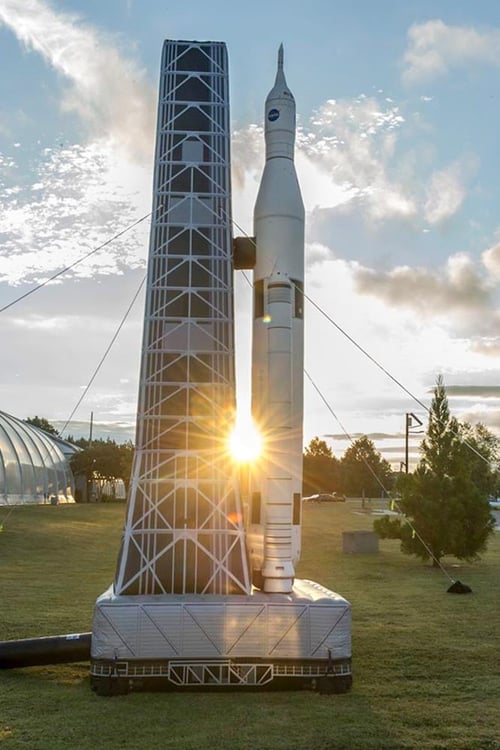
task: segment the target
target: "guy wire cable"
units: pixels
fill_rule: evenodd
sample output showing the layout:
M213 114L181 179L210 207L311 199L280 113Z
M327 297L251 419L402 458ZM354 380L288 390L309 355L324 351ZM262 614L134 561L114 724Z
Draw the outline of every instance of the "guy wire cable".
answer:
M7 304L0 308L0 313L2 313L22 300L26 298L63 274L70 270L83 261L108 245L138 225L151 216L153 212L151 211L140 218L95 248L91 250L66 267L60 270L47 279L21 295Z
M452 584L456 582L445 569L440 560L435 557L430 548L417 530L412 522L403 512L398 504L397 500L385 486L372 467L362 455L361 457L362 461L380 486L391 499L391 505L397 508L400 515L403 516L406 522L427 552L429 556L439 567L443 573ZM328 410L335 419L346 436L353 445L355 441L347 431L338 417L335 413L319 388L304 368L304 373L322 400Z
M1 308L0 309L0 314L32 294L80 263L84 260L108 245L141 223L152 215L153 210L140 218L127 227L120 231L97 247L93 249L63 269L57 272L47 279ZM60 437L65 428L83 399L96 376L119 333L144 283L146 277L144 277L131 302L112 340L92 377L78 402L63 428L57 435ZM17 506L12 506L5 516L0 522L0 532L4 531L4 525Z
M432 414L430 408L426 405L408 389L380 363L371 355L349 334L338 324L316 303L307 295L304 292L304 298L309 302L341 333L362 353L409 396L425 410L428 415ZM484 456L462 436L457 432L451 430L452 434L459 438L470 450L489 465L492 464L490 460Z
M348 334L337 324L326 313L301 290L307 300L326 317L328 321L336 327L339 331L392 380L422 407L429 414L431 413L430 409L407 389L407 388L390 373ZM456 581L451 577L439 560L435 557L427 544L408 517L402 512L396 499L392 496L391 501L391 505L397 508L400 514L404 517L406 522L427 552L432 560L436 563L444 574L453 585ZM353 444L354 440L346 430L333 410L305 368L304 373L311 383L332 415L336 420L344 433ZM373 469L363 456L362 461L386 494L391 497L391 494ZM481 454L460 435L455 433L467 447L487 463L490 464L489 460ZM243 276L251 288L253 288L253 284L243 270ZM245 234L241 227L234 221L235 226ZM247 235L248 238L256 242Z
M146 274L142 279L125 313L110 342L89 381L64 425L59 432L58 435L60 438L80 405L87 394L100 369L104 363L124 324L146 280Z
M310 303L343 335L363 354L425 411L429 416L431 413L430 408L427 406L407 388L380 363L337 323L315 302L302 290L301 291L304 297ZM452 434L481 459L491 467L492 462L487 457L483 455L458 432L451 430ZM255 240L244 232L244 230L233 220L234 226L256 245ZM253 289L253 285L243 270L244 278Z

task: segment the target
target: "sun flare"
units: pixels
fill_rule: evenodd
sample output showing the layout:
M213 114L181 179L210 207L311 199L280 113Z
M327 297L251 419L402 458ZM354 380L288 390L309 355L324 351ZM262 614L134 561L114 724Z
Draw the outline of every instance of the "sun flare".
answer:
M251 418L238 418L238 419L232 432L229 439L229 449L234 460L240 463L247 463L253 461L258 458L262 450L262 439Z

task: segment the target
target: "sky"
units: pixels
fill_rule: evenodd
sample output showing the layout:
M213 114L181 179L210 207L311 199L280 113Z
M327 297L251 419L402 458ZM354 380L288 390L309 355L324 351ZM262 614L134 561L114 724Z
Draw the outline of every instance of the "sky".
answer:
M493 1L400 0L312 0L308 5L291 0L255 0L251 3L193 0L186 4L140 0L0 0L0 304L2 308L87 254L86 260L0 313L0 409L21 418L40 415L61 428L73 413L69 433L86 435L91 412L96 434L125 440L134 434L144 304L142 284L146 268L159 65L163 39L221 40L227 43L230 67L234 235L252 232L252 213L264 159L263 106L275 76L277 47L284 42L286 80L296 99L298 119L296 165L306 210L306 359L304 443L319 435L341 456L352 438L366 433L396 469L404 454L405 415L412 412L423 421L437 376L443 374L453 415L500 433L500 153L498 146L500 54L500 5ZM237 271L235 279L238 400L242 412L249 409L249 330L251 295L248 279ZM415 462L421 434L410 437L410 456ZM94 374L116 334L116 339L98 372ZM137 298L123 325L122 320L136 294ZM116 240L96 249L133 225Z

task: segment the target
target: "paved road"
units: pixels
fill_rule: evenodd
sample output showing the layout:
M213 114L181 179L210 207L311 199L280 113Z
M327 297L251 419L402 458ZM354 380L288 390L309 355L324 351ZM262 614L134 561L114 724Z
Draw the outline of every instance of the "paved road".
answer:
M495 527L497 531L500 531L500 510L494 510L493 509L492 514L495 519L496 523L496 527Z

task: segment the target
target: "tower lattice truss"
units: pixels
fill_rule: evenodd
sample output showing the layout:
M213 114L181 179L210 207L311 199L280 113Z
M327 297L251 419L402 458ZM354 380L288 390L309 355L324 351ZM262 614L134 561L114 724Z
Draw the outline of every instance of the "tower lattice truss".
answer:
M153 217L151 230L137 428L137 441L122 549L119 556L115 588L116 594L217 594L248 593L250 588L240 503L233 468L227 454L227 437L234 418L235 400L229 122L227 59L223 43L166 42L163 48L155 162Z

